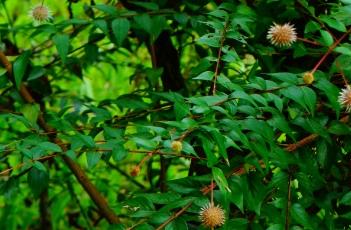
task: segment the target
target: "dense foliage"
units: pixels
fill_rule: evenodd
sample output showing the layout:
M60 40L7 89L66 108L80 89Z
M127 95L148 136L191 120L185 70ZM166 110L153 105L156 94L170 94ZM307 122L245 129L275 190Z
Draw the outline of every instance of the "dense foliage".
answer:
M119 0L15 1L1 0L0 50L0 229L176 229L204 229L217 227L221 229L351 229L351 137L348 112L351 108L351 88L347 85L351 78L351 1L263 0L252 1L218 0L165 0L139 1Z

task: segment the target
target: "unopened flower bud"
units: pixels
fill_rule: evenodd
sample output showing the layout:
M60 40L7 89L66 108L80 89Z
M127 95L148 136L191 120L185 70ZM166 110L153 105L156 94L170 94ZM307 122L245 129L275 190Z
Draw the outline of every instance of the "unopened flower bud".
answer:
M138 176L140 172L140 167L139 166L135 166L131 172L130 171L131 176L136 177L134 176Z
M176 152L181 152L182 150L182 142L178 141L172 141L171 146L172 150Z
M314 77L313 73L309 72L306 72L303 76L303 80L305 84L309 84L308 85L313 83L314 79Z

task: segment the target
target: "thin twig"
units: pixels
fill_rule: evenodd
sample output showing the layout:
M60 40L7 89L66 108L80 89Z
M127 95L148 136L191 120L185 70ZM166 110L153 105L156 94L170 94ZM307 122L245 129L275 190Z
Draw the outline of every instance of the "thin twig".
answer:
M179 217L181 215L193 204L193 200L191 201L185 206L180 210L179 211L175 213L162 224L155 230L161 230L165 227L171 222L175 219Z
M217 80L220 70L219 72L220 62L221 64L222 51L224 44L224 43L226 36L228 24L228 21L226 21L222 33L221 37L220 46L218 51L216 65L213 80L212 91L212 95L215 95L216 93L216 88Z
M319 136L319 134L310 134L310 135L306 137L295 143L289 144L285 147L285 150L289 152L292 152L298 149L299 148L304 146L310 143L311 143L316 140ZM345 123L349 121L349 115L345 115L347 116L342 117L339 121L343 123Z
M288 186L287 203L286 207L285 224L285 230L289 230L290 215L291 199L291 181L292 177L290 173L289 175L288 182Z
M351 32L351 28L346 32L337 40L329 47L327 51L317 63L313 69L312 69L311 73L313 74L325 60L330 53L339 45L342 40L348 36Z
M299 38L299 37L296 39L305 43L311 44L317 46L321 46L321 44L315 41L313 41L303 38Z

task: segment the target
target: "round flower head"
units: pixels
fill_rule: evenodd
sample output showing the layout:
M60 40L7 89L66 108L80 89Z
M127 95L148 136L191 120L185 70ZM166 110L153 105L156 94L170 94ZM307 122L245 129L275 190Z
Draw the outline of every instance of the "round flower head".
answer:
M210 203L201 208L200 215L200 219L203 225L209 228L213 228L218 227L224 224L225 220L225 214L223 209L219 206L214 206L214 204Z
M341 105L341 106L345 107L347 112L350 112L351 110L351 86L349 85L347 85L346 88L342 89L342 90L339 95L338 100Z
M39 24L45 22L50 21L48 20L52 19L52 15L50 10L47 6L43 5L37 5L30 10L29 15L31 16L35 23Z
M271 43L271 44L279 46L289 46L297 40L297 35L294 26L289 24L290 23L285 23L284 25L280 25L275 23L273 23L273 25L269 28L267 36L267 39L269 39Z

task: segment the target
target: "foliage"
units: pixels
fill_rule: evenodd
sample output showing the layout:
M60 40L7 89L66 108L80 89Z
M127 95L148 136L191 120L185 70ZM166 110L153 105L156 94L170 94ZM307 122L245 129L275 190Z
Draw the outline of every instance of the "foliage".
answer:
M0 229L94 229L206 229L200 222L199 212L210 203L220 206L225 212L225 223L219 229L347 229L351 227L350 155L351 143L349 116L345 108L351 106L351 94L347 89L351 74L350 64L351 46L351 1L275 1L193 0L177 1L158 0L146 1L68 0L63 4L57 1L45 1L53 16L36 24L27 14L33 6L27 1L9 1L1 0L0 103L0 183ZM282 47L271 45L266 33L274 23L280 25L287 23L296 29L297 40ZM340 101L339 93L344 87L344 100Z

